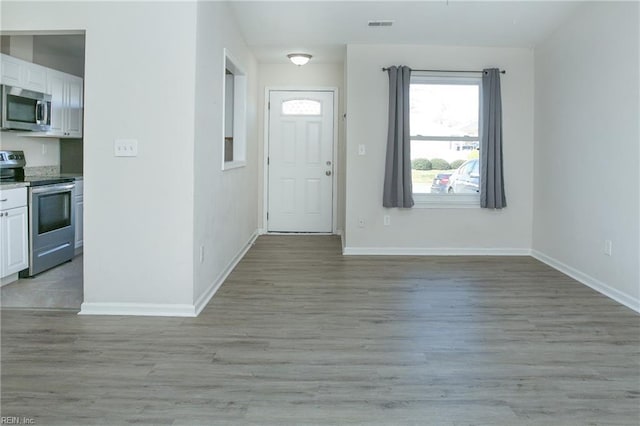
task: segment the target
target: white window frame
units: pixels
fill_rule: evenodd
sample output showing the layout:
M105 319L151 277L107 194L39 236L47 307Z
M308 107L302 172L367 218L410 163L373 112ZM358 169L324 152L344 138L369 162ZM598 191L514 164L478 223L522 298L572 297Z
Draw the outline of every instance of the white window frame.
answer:
M454 73L456 72L447 73L413 72L411 76L411 84L416 84L477 85L479 89L479 131L478 138L468 137L426 136L410 137L410 141L416 140L433 141L479 141L482 133L481 125L482 121L482 77L480 72L478 76L471 76L467 73ZM480 208L480 194L443 194L421 193L413 193L414 203L414 208Z
M225 47L223 50L222 89L223 87L222 96L223 101L222 108L222 141L221 145L222 151L222 171L246 166L246 150L247 120L246 116L247 112L247 74L244 67L231 54ZM225 103L226 99L226 89L227 69L234 74L233 95L233 161L225 161L225 139L226 107Z

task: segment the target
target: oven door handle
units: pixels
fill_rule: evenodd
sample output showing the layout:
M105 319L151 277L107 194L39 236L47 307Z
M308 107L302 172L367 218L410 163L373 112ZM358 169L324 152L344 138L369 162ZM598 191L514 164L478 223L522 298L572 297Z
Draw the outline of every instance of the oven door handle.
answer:
M73 189L76 184L72 183L71 184L59 185L47 185L39 187L35 187L30 190L34 194L48 193L61 192L67 191Z

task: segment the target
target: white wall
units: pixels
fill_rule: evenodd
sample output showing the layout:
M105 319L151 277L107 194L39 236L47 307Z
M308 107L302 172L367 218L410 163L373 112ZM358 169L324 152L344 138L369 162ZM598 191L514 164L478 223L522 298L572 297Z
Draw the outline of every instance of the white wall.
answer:
M340 63L314 63L313 58L309 64L299 67L290 63L282 64L259 64L258 101L258 120L260 124L259 137L259 174L261 184L264 176L264 151L265 143L264 139L265 119L264 113L265 99L265 88L276 88L280 89L293 88L325 87L338 88L339 101L338 106L338 164L334 171L338 186L337 209L337 227L339 231L344 229L344 180L345 172L343 111L344 113L344 66ZM265 195L262 183L259 189L259 223L261 228L267 228L263 222L264 199Z
M639 116L639 3L588 3L535 51L536 75L535 88L535 167L534 230L533 247L537 256L586 283L636 309L640 309L640 233ZM604 255L605 239L613 242L612 257Z
M197 40L196 95L194 170L194 237L192 249L194 258L194 301L200 309L221 283L233 263L246 247L257 231L257 188L258 184L257 165L257 113L256 109L257 77L257 64L239 33L233 17L229 12L227 4L219 2L203 2L198 4ZM223 51L225 47L247 74L247 135L246 166L222 171L223 124L222 120L224 104L223 85L225 63ZM200 246L204 247L204 263L199 260Z
M346 153L346 252L358 253L375 252L412 252L416 253L479 252L527 253L531 246L532 218L533 92L533 51L526 49L455 47L444 47L417 45L348 45L347 50L347 118L348 122ZM403 64L418 69L480 70L489 67L498 67L507 71L502 77L505 187L508 207L500 211L481 209L386 209L382 207L382 194L387 132L388 77L381 67ZM358 144L366 145L366 156L358 156ZM383 217L386 213L391 216L391 226L383 226ZM364 228L358 228L358 218L363 218L366 224Z
M31 35L15 35L9 37L9 55L23 60L29 62L33 62L33 53L34 37Z
M194 131L196 20L196 3L74 2L2 2L1 28L6 31L86 30L84 154L85 196L84 297L83 312L114 311L160 314L164 312L187 314L193 309L194 149ZM136 138L140 145L138 158L115 158L112 152L115 138Z

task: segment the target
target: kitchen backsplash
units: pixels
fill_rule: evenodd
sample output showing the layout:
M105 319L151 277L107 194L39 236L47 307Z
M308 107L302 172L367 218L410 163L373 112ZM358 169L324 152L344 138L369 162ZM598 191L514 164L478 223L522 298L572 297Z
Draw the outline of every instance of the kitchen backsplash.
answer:
M25 174L31 176L45 176L56 175L60 173L65 173L82 174L83 170L83 139L67 139L61 140L53 138L38 138L22 136L18 136L18 132L6 131L0 132L0 148L3 150L23 150L26 158Z
M24 167L25 176L57 176L60 172L60 166L37 166L33 167Z
M7 131L2 131L0 134L0 145L3 150L19 150L24 151L27 167L58 165L60 164L60 144L59 139L26 137L24 136L17 136L19 132Z

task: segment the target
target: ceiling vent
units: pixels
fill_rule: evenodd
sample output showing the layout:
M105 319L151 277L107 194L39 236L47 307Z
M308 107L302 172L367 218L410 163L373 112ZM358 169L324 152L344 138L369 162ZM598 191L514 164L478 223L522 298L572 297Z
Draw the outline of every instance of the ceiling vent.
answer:
M368 21L368 26L371 27L389 27L393 25L394 21L392 20L372 20Z

